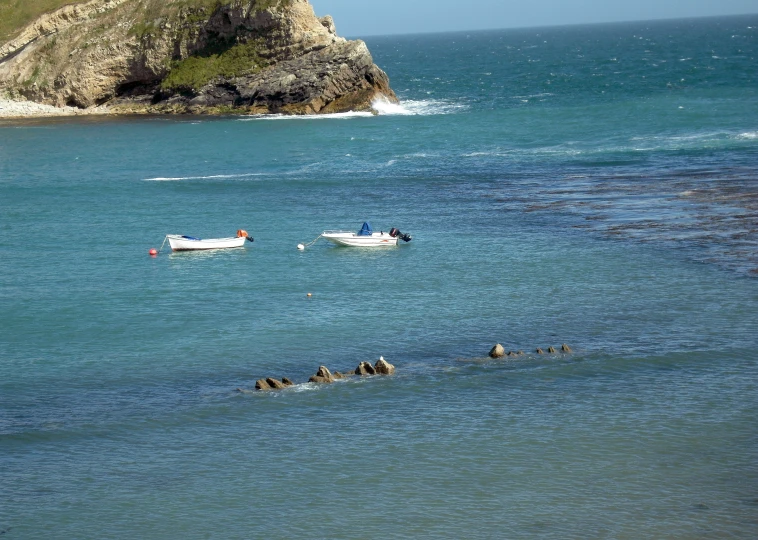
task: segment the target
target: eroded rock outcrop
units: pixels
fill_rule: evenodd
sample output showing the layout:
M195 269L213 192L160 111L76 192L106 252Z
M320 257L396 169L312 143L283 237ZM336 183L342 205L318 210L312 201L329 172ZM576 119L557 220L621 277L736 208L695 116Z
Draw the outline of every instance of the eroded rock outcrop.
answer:
M505 352L504 347L499 343L495 345L494 345L488 354L490 358L499 358L504 356Z
M376 374L381 375L392 375L395 371L395 367L384 359L381 355L379 359L376 363L374 367Z
M307 0L93 0L65 7L37 19L0 48L0 89L9 95L51 105L85 108L106 104L111 113L178 113L235 112L300 114L368 110L375 98L397 101L385 73L375 65L365 43L337 37L332 17L317 18Z
M322 365L318 369L317 373L309 378L309 382L322 383L333 383L335 380L335 378L327 367Z

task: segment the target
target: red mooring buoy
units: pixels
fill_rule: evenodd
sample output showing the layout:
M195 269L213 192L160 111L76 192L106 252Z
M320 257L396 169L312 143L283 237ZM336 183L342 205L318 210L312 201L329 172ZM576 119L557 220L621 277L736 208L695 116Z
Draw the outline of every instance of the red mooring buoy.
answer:
M149 250L149 254L152 256L157 256L158 252L156 249L153 248Z

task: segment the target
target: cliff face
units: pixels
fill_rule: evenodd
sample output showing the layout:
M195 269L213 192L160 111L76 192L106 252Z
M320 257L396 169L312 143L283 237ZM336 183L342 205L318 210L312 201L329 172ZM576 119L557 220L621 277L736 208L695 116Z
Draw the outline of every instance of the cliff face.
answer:
M368 109L376 97L397 101L385 73L374 64L365 43L337 37L331 17L317 18L307 0L95 0L66 7L40 17L0 48L0 90L41 103L84 108L106 104L111 112L193 112L318 113Z

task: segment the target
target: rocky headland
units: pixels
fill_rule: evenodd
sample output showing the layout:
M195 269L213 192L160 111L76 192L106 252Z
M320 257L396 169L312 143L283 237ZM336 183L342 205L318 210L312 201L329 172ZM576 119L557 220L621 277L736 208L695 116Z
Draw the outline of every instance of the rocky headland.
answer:
M338 37L332 17L317 18L308 0L92 0L68 5L41 16L15 33L0 48L0 117L94 113L103 114L157 114L168 113L213 114L317 114L371 109L373 100L397 101L386 74L374 64L365 42Z

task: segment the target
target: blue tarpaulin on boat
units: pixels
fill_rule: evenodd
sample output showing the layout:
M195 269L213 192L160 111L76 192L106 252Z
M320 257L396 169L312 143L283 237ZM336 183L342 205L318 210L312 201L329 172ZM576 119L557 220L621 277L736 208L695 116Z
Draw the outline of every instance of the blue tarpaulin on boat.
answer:
M360 236L371 236L373 232L371 227L369 223L368 222L364 222L360 231L358 231L357 235Z

